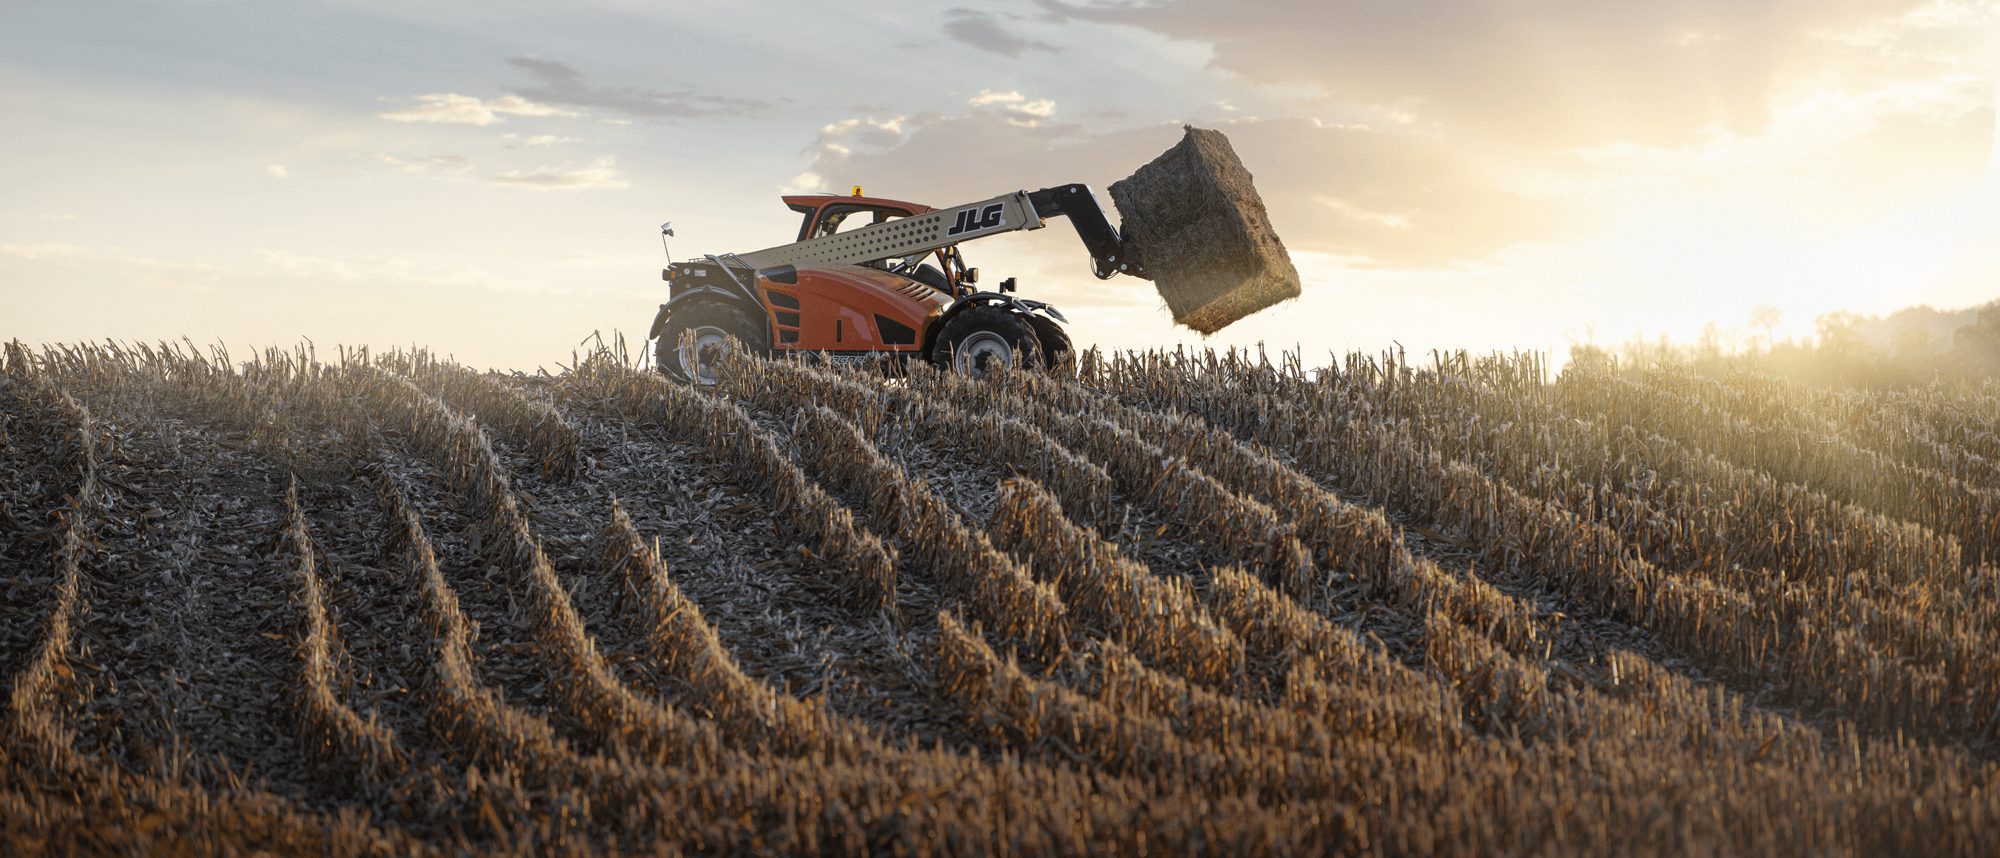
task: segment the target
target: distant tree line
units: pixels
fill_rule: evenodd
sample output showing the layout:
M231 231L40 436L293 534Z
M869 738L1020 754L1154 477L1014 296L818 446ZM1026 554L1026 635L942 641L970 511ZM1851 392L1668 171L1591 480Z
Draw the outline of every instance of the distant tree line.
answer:
M1674 343L1664 333L1655 338L1635 337L1610 348L1587 342L1570 346L1570 367L1636 375L1665 366L1685 366L1699 374L1719 376L1732 372L1756 372L1814 386L1892 389L1937 383L1979 385L1990 379L2000 379L2000 299L1961 311L1941 311L1925 306L1907 308L1885 317L1865 317L1845 311L1818 316L1814 338L1777 340L1772 335L1782 314L1775 308L1762 304L1751 311L1748 330L1709 323L1694 343Z

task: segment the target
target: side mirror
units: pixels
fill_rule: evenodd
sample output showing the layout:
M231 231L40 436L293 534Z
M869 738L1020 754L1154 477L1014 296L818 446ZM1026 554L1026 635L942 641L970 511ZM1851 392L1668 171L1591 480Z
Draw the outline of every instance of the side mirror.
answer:
M1000 282L998 286L998 291L1002 293L1011 293L1017 291L1017 287L1016 278L1010 277Z
M962 282L971 283L978 283L978 267L965 268L960 278Z

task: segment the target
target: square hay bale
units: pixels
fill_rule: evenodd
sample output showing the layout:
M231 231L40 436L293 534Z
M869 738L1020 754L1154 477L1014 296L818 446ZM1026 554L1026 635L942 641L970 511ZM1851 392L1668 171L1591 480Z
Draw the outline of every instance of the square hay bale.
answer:
M1251 177L1222 132L1186 126L1184 140L1127 178L1111 184L1108 189L1122 217L1124 233L1178 323L1208 335L1259 310L1300 295L1300 277L1271 224Z

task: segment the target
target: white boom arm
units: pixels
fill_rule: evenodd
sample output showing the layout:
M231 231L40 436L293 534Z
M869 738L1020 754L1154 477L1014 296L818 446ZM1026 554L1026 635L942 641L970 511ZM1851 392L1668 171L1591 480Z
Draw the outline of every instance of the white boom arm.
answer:
M756 269L792 264L858 264L889 258L916 255L970 239L1019 230L1039 229L1045 225L1026 192L1014 192L983 201L871 225L836 234L738 255L743 262Z
M787 265L830 264L862 264L895 257L907 257L943 248L965 241L1016 231L1043 228L1046 218L1067 215L1091 254L1095 273L1102 279L1120 273L1151 279L1132 249L1111 225L1091 190L1083 184L1069 184L1030 192L1018 191L977 202L937 210L845 232L743 254L727 255L721 258L758 270Z

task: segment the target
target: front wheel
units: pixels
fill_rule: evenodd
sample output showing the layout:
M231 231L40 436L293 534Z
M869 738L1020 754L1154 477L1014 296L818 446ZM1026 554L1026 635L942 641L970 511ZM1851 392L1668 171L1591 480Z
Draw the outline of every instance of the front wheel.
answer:
M980 305L967 308L948 321L940 333L932 361L944 370L982 379L989 371L1040 365L1040 345L1036 333L1021 315L992 305Z
M656 344L656 364L662 373L679 381L707 385L715 384L714 366L705 357L709 350L721 346L727 338L734 337L751 353L760 354L770 349L768 329L738 307L720 302L704 302L674 309L669 315L664 329ZM692 347L682 348L683 332L693 330Z
M1045 371L1051 375L1069 378L1075 377L1077 360L1074 348L1069 337L1055 321L1046 318L1031 315L1026 318L1037 335Z

